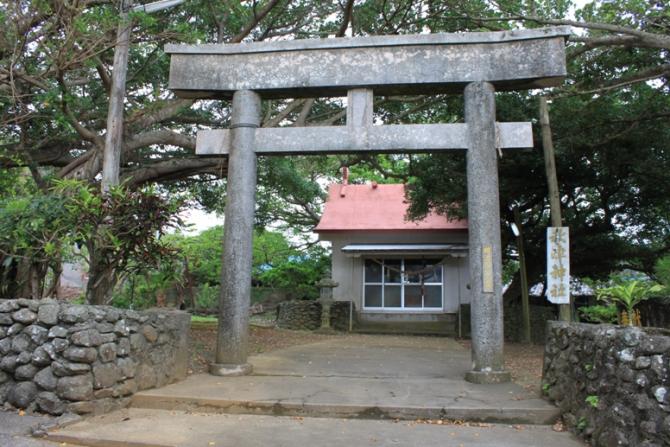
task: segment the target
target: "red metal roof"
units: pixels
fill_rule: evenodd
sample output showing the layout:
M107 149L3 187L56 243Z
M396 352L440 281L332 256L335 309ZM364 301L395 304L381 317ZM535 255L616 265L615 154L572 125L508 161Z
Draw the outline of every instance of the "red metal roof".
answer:
M405 201L405 189L403 184L379 184L353 185L331 184L329 188L329 193L321 219L314 231L319 232L340 231L391 230L411 231L440 230L467 230L467 220L450 220L446 217L432 213L422 220L418 221L411 221L405 220L409 204Z

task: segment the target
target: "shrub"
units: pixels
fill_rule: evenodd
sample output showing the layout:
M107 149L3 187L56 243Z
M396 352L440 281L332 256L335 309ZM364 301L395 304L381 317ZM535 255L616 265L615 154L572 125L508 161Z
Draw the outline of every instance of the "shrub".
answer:
M625 314L622 318L630 327L639 322L639 313L636 312L635 308L639 303L648 299L658 294L664 290L663 286L649 281L633 280L624 281L616 277L612 286L598 288L596 292L597 298L611 305L619 305L624 308Z
M217 286L211 286L205 282L199 289L197 294L195 298L195 305L196 309L214 309L218 307L219 298L219 294L220 288Z
M617 324L618 312L616 305L594 305L592 306L585 306L578 309L579 314L581 319L587 322L602 324Z

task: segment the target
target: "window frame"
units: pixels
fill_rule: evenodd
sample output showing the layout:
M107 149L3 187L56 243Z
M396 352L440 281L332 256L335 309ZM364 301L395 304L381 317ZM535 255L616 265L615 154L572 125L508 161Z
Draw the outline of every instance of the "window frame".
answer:
M382 262L380 276L382 281L367 281L367 270L366 266L368 261L375 262L372 257L363 257L363 276L361 297L362 295L361 305L362 311L391 312L401 312L405 313L412 312L422 313L431 312L442 312L444 309L444 287L445 277L444 266L441 258L410 257L388 258L377 258ZM435 261L435 265L440 269L440 282L423 282L424 286L439 287L440 307L425 307L426 294L422 295L421 300L421 307L405 307L405 286L416 286L422 283L410 282L408 277L410 276L405 269L405 262L411 260L419 260L426 259L429 261ZM399 282L386 283L385 278L386 261L400 261L401 277ZM385 306L385 291L386 287L400 287L400 307L389 307ZM375 307L366 305L366 288L369 286L376 286L381 288L381 306Z

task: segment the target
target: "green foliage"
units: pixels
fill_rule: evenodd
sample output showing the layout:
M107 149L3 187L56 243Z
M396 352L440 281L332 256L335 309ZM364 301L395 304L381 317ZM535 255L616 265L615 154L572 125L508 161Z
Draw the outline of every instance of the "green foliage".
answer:
M198 289L195 299L195 309L214 309L218 307L220 291L220 288L217 286L211 286L207 283L203 283Z
M584 417L583 416L579 418L576 425L577 430L581 431L585 430L588 426L588 420Z
M364 0L355 2L349 32L354 36L501 30L538 27L567 18L629 28L620 33L586 25L567 43L568 71L566 84L542 93L552 95L551 116L565 224L571 227L572 274L603 279L622 266L652 274L656 260L670 248L670 175L670 129L667 118L670 102L667 85L667 8L663 3L626 0L589 2L579 9L573 1L436 2ZM23 182L30 183L27 165L40 175L77 176L95 184L100 167L94 162L101 149L108 109L108 84L119 17L117 2L68 2L66 8L43 0L4 3L0 8L0 65L6 74L0 99L0 199L23 195L13 190ZM211 209L221 210L225 197L224 164L206 162L193 156L193 136L198 128L226 127L231 112L226 101L176 101L166 93L170 59L162 50L167 42L200 43L332 37L344 21L343 2L304 0L278 2L261 21L256 20L270 0L217 2L192 1L155 14L135 13L128 67L127 99L125 103L123 173L138 183L160 182L162 190L183 194ZM351 166L352 181L409 182L414 217L435 209L456 218L466 213L464 154L455 152L441 155L344 156L259 158L258 227L279 228L292 238L308 232L318 220L325 195L322 186L337 177L340 166ZM543 281L544 233L548 216L540 137L537 146L531 152L507 151L500 161L502 225L512 221L511 205L518 205L522 212L530 283ZM418 97L378 97L375 101L375 121L389 124L462 122L463 104L461 94ZM322 125L343 123L343 101L318 97L310 106L287 100L268 100L263 103L264 125ZM536 92L504 93L496 94L498 121L537 121ZM18 240L43 240L27 257L45 260L48 253L67 252L67 244L44 243L63 221L44 222L42 235L26 228ZM118 253L129 251L123 242L104 232L90 244L102 243L105 248L90 255L107 266L117 265ZM201 262L189 254L198 282L218 284L217 252ZM297 270L286 266L287 277ZM60 210L42 210L59 216Z
M164 262L158 266L147 270L143 274L133 276L134 282L135 306L154 305L156 292L174 287L193 287L196 291L195 298L195 309L212 309L218 306L221 274L223 227L217 226L206 230L195 236L188 236L178 233L167 235L161 241L174 252L170 262ZM326 251L320 246L312 246L305 249L295 248L280 232L268 231L256 231L253 238L252 281L257 285L273 288L285 289L295 296L307 298L316 298L319 292L314 285L323 275L329 264L329 258ZM129 306L131 292L129 279L114 300L116 305Z
M658 260L655 266L655 270L656 278L660 284L664 286L667 291L670 286L670 256L664 256Z
M641 302L649 299L657 295L664 290L663 286L648 281L634 280L624 280L619 277L615 277L612 281L611 285L598 288L596 291L597 298L611 305L618 305L623 307L628 315L629 325L633 325L635 320L634 315L635 307Z
M91 269L114 270L117 275L145 270L159 265L161 260L169 258L173 252L158 239L166 228L178 224L175 214L180 205L163 199L150 190L129 190L123 187L114 188L104 197L93 187L76 180L54 181L55 186L49 190L31 195L16 196L0 202L0 251L3 256L3 265L7 267L16 260L24 260L33 265L44 264L52 268L66 258L75 256L84 258ZM42 279L47 274L46 269L40 269ZM89 291L95 289L95 284L89 284ZM94 283L97 279L91 273L91 279ZM10 270L4 270L3 274L10 274Z
M52 193L16 197L0 202L0 250L6 255L27 259L31 262L45 262L53 258L64 254L64 250L69 249L67 244L74 241L70 232L77 222L77 213L72 209L68 198L58 193Z
M223 228L219 225L206 230L195 236L185 236L178 233L165 236L165 242L178 251L180 257L188 267L191 282L195 285L216 285L220 283L223 236Z
M599 401L599 397L596 395L590 395L585 398L585 402L594 408L598 408Z
M218 318L213 316L208 316L192 315L191 317L191 321L195 323L214 323L218 322Z
M604 324L616 324L618 317L618 311L616 305L612 304L608 305L601 305L585 306L578 308L579 315L582 320L586 322Z
M110 304L116 307L130 309L141 310L156 306L156 294L160 289L155 281L153 281L153 276L150 272L144 275L131 275L129 280L125 281L119 289L114 293Z
M304 257L289 260L265 271L259 277L260 281L267 286L275 288L284 289L288 290L299 298L310 299L316 299L319 295L319 291L315 284L323 275L328 263L327 258L320 258L316 259Z

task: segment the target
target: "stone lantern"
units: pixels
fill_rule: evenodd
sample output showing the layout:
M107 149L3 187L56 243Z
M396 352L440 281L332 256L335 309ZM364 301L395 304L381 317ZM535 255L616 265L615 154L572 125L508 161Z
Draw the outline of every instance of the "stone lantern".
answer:
M321 316L321 326L319 331L324 332L328 332L333 331L330 324L331 312L331 307L334 302L333 297L333 289L339 285L339 284L332 279L331 272L327 270L321 280L316 283L316 286L320 288L320 296L318 300L322 307Z

